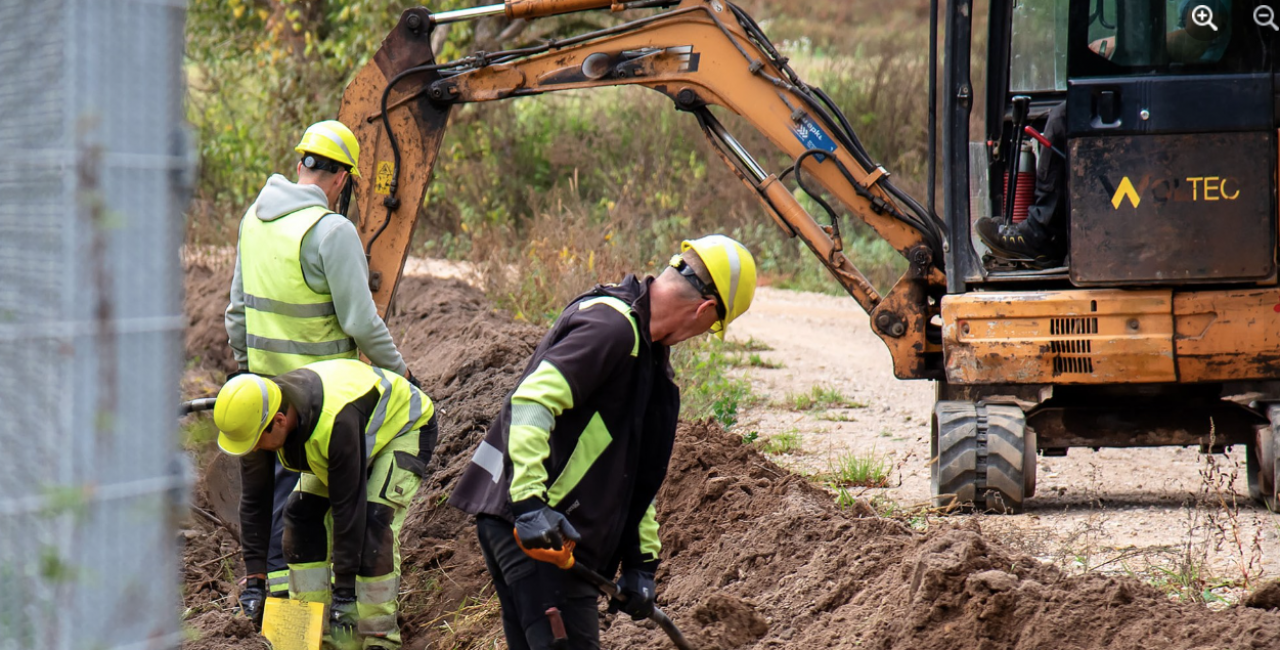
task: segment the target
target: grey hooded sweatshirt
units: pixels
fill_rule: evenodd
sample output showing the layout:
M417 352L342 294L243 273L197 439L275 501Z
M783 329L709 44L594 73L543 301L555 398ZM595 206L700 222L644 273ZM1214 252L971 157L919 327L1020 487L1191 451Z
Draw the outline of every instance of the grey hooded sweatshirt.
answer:
M314 291L332 295L338 321L345 333L355 341L359 349L374 365L405 376L407 368L383 320L378 314L368 284L369 271L361 240L354 225L342 215L334 213L321 218L303 238L301 244L302 273L307 284ZM305 208L316 206L328 207L328 199L318 186L294 184L283 176L276 174L271 176L246 216L254 215L262 221L271 221ZM238 248L230 296L230 303L225 313L225 325L236 361L242 371L248 369L246 338L244 292Z

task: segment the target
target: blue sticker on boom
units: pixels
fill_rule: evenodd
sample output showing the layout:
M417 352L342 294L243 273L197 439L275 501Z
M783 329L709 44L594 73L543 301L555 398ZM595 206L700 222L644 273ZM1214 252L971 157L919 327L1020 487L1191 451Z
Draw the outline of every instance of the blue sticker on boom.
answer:
M814 122L812 118L806 115L799 123L791 128L792 132L807 149L819 149L834 153L837 149L837 145L827 133ZM814 158L821 162L825 161L825 156L815 155Z

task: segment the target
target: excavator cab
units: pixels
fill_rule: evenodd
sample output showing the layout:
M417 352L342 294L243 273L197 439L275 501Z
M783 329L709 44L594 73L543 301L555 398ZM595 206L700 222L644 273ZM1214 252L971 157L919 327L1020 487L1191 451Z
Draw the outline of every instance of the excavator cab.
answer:
M949 241L970 244L952 247L947 258L948 293L940 300L946 374L934 413L934 503L970 502L1000 510L1018 510L1035 491L1035 454L1064 455L1071 448L1194 445L1209 453L1231 445L1245 445L1251 495L1275 508L1277 464L1276 428L1280 389L1280 289L1277 285L1277 121L1274 76L1280 33L1274 8L1265 2L1228 0L1021 0L992 3L988 17L984 139L968 136L972 24L959 1L945 11L949 29L945 88L944 176ZM1068 254L1055 268L1034 268L993 259L970 229L981 217L1018 222L1047 190L1058 191ZM1058 151L1037 139L1055 108L1064 112L1065 140ZM1048 155L1066 162L1051 189L1034 173Z

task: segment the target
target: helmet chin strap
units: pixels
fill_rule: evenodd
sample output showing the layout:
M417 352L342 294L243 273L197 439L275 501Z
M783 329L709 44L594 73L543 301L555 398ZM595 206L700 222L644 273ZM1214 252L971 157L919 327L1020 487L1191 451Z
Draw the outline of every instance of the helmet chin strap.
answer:
M351 175L348 173L338 201L337 212L348 217L347 212L349 207L354 185Z

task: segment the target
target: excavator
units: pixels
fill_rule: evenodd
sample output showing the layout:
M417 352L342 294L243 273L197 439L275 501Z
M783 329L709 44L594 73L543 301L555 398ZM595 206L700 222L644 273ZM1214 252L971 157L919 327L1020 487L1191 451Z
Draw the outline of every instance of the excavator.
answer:
M799 237L862 309L891 353L896 377L937 382L930 457L934 506L1019 512L1035 492L1037 455L1061 456L1071 448L1197 446L1204 454L1244 445L1250 496L1275 508L1280 468L1280 285L1277 281L1277 65L1280 37L1273 8L1256 0L1093 0L933 1L931 23L928 199L923 204L897 189L827 93L801 79L751 16L726 0L507 0L500 4L435 13L423 7L409 9L344 91L339 118L354 129L364 152L350 213L365 242L375 300L383 314L392 303L452 108L462 104L608 86L639 85L666 96L674 110L688 113L785 237ZM1061 265L1049 268L993 263L971 228L981 216L1012 221L1030 189L1015 181L1037 154L1065 156L1070 251ZM437 63L431 48L432 33L442 25L493 16L527 20L586 11L627 12L615 26L556 40ZM908 260L908 269L886 293L877 292L846 252L830 198L865 223ZM737 114L792 162L785 169L769 169L731 134L717 114ZM1067 149L1055 151L1033 137L1052 108L1066 102ZM1213 41L1189 59L1174 43L1193 21ZM812 215L796 199L807 194L826 214Z

